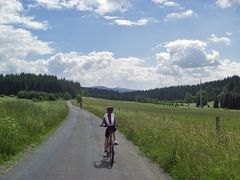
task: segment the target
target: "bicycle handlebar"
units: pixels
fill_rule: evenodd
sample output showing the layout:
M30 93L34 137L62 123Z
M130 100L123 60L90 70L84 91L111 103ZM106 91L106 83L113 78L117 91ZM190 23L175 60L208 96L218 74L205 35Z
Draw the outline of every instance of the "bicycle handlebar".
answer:
M107 125L100 124L99 126L102 127L107 127ZM115 126L115 127L119 127L116 123Z

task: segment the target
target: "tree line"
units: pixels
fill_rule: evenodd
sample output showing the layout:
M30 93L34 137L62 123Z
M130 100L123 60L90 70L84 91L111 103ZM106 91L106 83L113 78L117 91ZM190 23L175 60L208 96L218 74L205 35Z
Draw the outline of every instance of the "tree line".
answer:
M189 85L175 86L139 91L135 91L122 93L110 90L91 88L84 88L85 92L85 95L102 98L109 99L121 100L132 101L144 102L159 103L159 101L166 101L192 103L196 103L197 106L200 106L200 95L201 93L202 106L206 105L210 101L214 101L215 108L220 107L225 108L236 109L240 109L240 104L239 100L240 92L240 78L237 76L232 76L222 80L218 80L195 85Z
M59 79L55 76L51 75L41 74L38 75L29 73L23 73L19 74L8 74L6 75L0 74L0 95L17 95L18 91L23 91L21 95L26 94L26 91L32 91L32 95L34 91L50 93L59 94L59 93L64 95L64 94L68 93L72 96L74 96L81 91L81 86L79 82L75 82L63 79Z

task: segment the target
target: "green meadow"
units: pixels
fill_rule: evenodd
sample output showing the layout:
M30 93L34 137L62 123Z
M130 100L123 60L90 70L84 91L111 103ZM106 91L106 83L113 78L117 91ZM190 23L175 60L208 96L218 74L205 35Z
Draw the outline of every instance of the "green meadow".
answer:
M12 159L21 152L27 149L30 145L33 146L40 143L46 136L48 134L57 127L58 124L64 120L67 115L68 111L65 101L54 101L34 102L30 100L17 99L13 97L1 97L0 100L0 164L1 164Z
M175 107L160 105L121 101L117 101L92 98L84 98L83 107L101 118L105 112L105 108L109 105L114 106L116 115L118 121L119 129L128 139L134 142L145 155L155 161L175 179L240 179L240 111L219 109L213 109L207 108L201 109L186 106L182 107ZM220 132L216 133L216 117L220 116Z

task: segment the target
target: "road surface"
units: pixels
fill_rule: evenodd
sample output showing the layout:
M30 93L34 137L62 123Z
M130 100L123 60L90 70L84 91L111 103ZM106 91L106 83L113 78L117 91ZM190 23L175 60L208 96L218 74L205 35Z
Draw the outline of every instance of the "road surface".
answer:
M102 161L104 133L104 128L99 127L100 122L98 118L92 114L71 105L70 101L68 102L69 110L69 114L67 118L63 123L50 138L33 152L27 155L6 174L0 178L0 180L136 180L161 180L170 179L169 175L164 174L162 170L140 154L137 148L129 141L125 139L123 135L117 132L117 135L120 145L116 147L115 163L111 169L109 163Z

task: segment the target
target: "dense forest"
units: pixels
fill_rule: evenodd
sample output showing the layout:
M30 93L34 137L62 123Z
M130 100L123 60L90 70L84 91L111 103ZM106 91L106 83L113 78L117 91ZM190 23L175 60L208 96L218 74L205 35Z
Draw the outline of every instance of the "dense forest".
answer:
M51 75L40 75L42 74L37 75L28 73L22 73L20 74L12 74L4 75L0 74L0 95L16 95L20 91L36 91L50 93L68 93L74 96L81 91L81 88L80 83L66 80L64 79L59 79L55 76Z
M149 90L141 91L136 91L121 93L115 91L109 90L100 89L92 88L85 88L85 94L90 96L109 99L122 100L127 100L143 102L150 102L157 103L160 101L176 101L188 103L196 103L198 107L200 104L200 95L201 93L202 104L203 106L207 104L208 101L214 101L214 107L216 108L220 107L225 108L240 109L240 79L237 75L232 77L229 77L222 80L213 81L195 85L177 86L168 87L162 88L158 88Z

